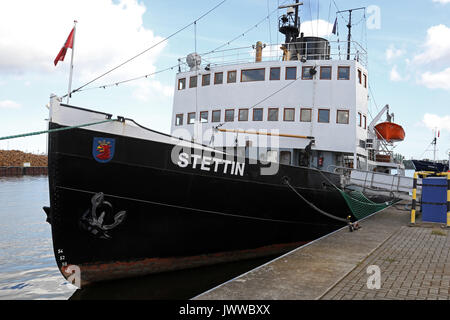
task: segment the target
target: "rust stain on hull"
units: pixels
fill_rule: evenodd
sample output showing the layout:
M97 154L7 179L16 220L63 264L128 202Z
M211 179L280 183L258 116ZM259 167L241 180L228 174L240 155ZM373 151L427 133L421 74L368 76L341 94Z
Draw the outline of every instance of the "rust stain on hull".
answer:
M149 258L133 261L117 261L105 263L83 264L78 266L81 271L81 286L85 286L95 282L147 275L151 274L192 268L223 263L257 258L285 253L307 243L308 242L294 242L296 243L279 244L244 250L222 252L184 257ZM67 266L60 267L61 272L66 279L72 274L66 272Z

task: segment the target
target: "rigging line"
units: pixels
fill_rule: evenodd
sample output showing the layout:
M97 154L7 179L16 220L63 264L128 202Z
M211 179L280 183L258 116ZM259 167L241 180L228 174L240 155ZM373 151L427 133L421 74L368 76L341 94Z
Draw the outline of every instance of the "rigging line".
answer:
M311 36L314 36L313 23L312 8L311 1L313 0L309 0L308 4L311 20L311 24L310 22L311 28Z
M319 1L317 1L317 22L316 20L317 30L316 28L317 38L319 35L319 22L320 12Z
M125 80L112 83L104 85L94 87L90 87L84 88L79 90L79 92L95 89L105 89L108 87L118 86L118 85L129 82L141 79L150 77L150 76L158 74L169 70L173 70L174 68L178 67L178 64L177 64L170 67L141 76L136 77Z
M222 48L231 44L231 43L244 36L249 32L256 28L267 19L269 19L271 15L278 11L278 6L277 9L273 10L269 15L265 17L254 25L245 31L234 38L221 45L214 49L210 51L201 54L199 55L204 56L210 54L211 54ZM284 1L281 5L283 5L289 1L291 0L286 0L288 1ZM277 35L278 37L278 32Z
M331 0L329 2L329 10L328 15L327 22L330 22L331 6Z
M199 78L200 73L199 73L197 69L195 74L197 79L197 84L195 88L195 109L196 113L195 114L195 118L197 117L198 113L198 88L200 83ZM198 23L194 22L194 51L196 54L197 50L197 24ZM194 140L195 142L198 138L198 134L200 118L198 122L194 120Z
M376 106L376 111L379 112L379 109L377 104L373 93L372 88L369 81L368 80L368 85L370 93L371 96L374 102L375 108Z
M337 12L338 14L339 12L339 14L346 23L347 25L348 23L348 22L344 16L343 15L341 11L340 13L341 9L340 11L339 9L335 1L336 0L332 0L336 8Z
M121 84L149 77L150 76L170 70L173 70L174 68L179 66L179 64L151 73L121 81L115 82L110 84L92 87L84 88L81 87L77 89L78 92L95 89L105 89L109 87L117 86ZM278 5L276 10L272 11L269 15L259 22L254 26L243 33L234 39L229 41L223 45L220 46L204 54L200 54L205 61L207 60L202 56L212 53L221 48L228 45L256 27L262 22L264 21L276 11L278 11L279 1L278 1ZM288 1L288 0L282 3L282 5ZM186 64L183 60L181 63ZM200 19L198 19L192 23L194 23ZM277 40L278 38L278 32L277 34ZM88 82L85 86L89 84ZM73 93L74 91L70 92ZM65 96L61 97L64 98ZM277 42L278 44L278 39Z
M271 27L270 18L268 20L269 36L269 42L272 43L271 31ZM267 0L267 6L268 18L270 15L270 0Z
M136 55L131 58L130 58L117 66L104 73L76 89L71 91L70 93L63 96L63 98L70 94L74 93L78 91L88 85L92 83L106 75L116 70L124 65L140 56L154 48L162 43L167 41L174 36L183 31L189 27L193 24L200 20L216 9L228 0L222 0L221 2L211 9L192 22L163 39L152 46L148 48Z
M297 80L301 79L302 75L300 73L300 76L291 82L277 90L271 94L267 96L249 108L247 109L250 110L256 107L263 102L290 86L296 82L297 82ZM227 123L228 122L223 122L218 125L214 128L218 128L221 127ZM233 118L237 120L239 113Z

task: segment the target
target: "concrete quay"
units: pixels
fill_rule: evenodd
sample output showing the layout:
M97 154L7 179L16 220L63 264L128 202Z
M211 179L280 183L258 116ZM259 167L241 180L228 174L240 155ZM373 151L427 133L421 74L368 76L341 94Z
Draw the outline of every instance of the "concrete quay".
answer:
M413 299L450 300L450 231L440 224L425 224L417 220L416 226L410 226L410 212L405 209L403 204L399 204L361 220L361 229L350 233L346 227L301 247L193 298L195 300L381 300L408 300Z

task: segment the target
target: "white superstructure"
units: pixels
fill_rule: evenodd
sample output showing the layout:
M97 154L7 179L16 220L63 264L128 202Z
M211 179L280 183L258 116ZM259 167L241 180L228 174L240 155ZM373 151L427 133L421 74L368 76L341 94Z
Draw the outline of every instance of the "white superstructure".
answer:
M349 43L349 51L344 50L347 43L331 42L323 38L298 36L299 32L292 13L280 17L280 32L287 34L286 43L274 45L265 45L260 42L251 47L232 49L201 55L192 55L180 60L180 68L176 77L171 131L174 136L190 139L215 148L233 148L238 154L293 165L312 166L331 171L338 167L371 169L378 164L369 159L371 144L367 145L368 133L368 86L367 53L357 42Z

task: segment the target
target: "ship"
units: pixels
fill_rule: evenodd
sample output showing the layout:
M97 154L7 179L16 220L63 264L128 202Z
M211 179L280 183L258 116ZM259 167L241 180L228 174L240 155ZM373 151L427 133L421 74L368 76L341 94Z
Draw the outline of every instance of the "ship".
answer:
M411 170L419 171L436 172L434 173L446 172L450 170L450 151L448 152L449 160L436 160L437 146L437 141L440 135L440 131L436 129L434 131L434 137L429 145L432 146L433 156L433 160L429 159L413 159L404 161L405 167ZM428 146L422 155L429 151L430 151Z
M65 103L56 95L51 96L49 105L48 166L50 207L46 208L47 220L51 225L54 253L58 267L66 278L70 278L74 265L80 271L82 284L177 270L265 256L280 255L340 228L352 225L358 218L350 208L343 194L345 187L341 169L389 170L400 165L378 154L376 134L371 135L367 121L368 109L368 84L367 53L357 42L349 41L347 54L341 54L338 43L321 37L303 36L298 10L301 4L296 1L279 19L279 30L286 38L282 44L267 46L258 41L254 46L207 55L206 63L202 61L203 56L195 52L178 60L180 64L174 83L175 89L171 133L162 133L143 126L136 120Z

